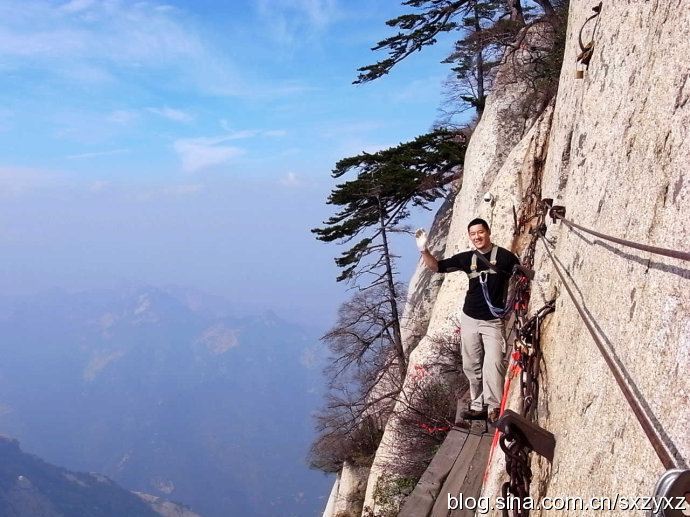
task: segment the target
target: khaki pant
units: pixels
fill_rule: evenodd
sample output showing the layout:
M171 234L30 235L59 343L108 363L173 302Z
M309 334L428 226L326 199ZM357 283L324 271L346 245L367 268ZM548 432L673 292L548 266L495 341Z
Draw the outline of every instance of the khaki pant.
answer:
M499 319L487 320L479 320L469 317L463 312L461 316L461 331L463 370L469 382L471 400L471 409L480 410L486 405L489 409L498 408L502 399L505 376L507 365L505 359L506 345L503 320Z

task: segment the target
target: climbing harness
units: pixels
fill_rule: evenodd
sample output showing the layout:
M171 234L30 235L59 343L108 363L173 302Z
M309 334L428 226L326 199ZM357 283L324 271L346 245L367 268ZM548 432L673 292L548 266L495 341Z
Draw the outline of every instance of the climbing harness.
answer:
M469 279L478 278L480 283L484 299L491 313L494 317L504 319L509 316L512 311L516 309L517 299L523 300L519 304L526 306L523 298L528 295L529 279L534 278L534 273L532 269L524 266L516 265L513 270L510 278L514 283L511 296L504 307L500 307L493 305L488 288L488 275L502 273L497 267L497 258L498 246L493 246L490 256L488 260L477 250L473 250L470 268ZM489 269L481 271L477 271L477 261L478 257Z
M528 285L529 281L527 278L521 275L517 275L517 271L514 270L510 280L515 279L512 294L504 307L498 307L492 304L488 287L488 275L491 271L483 271L479 273L479 279L484 299L492 315L497 318L504 319L514 310L516 310L517 305L525 305L525 301L517 302L519 298L518 292L525 291L520 287Z
M489 274L496 274L500 273L496 265L497 261L498 246L493 245L488 261L478 250L474 250L472 254L470 269L468 276L469 279L478 278L480 283L484 299L492 315L497 318L504 318L508 316L512 310L513 300L507 303L505 307L498 307L493 305L490 296L487 283ZM477 271L477 260L478 256L490 268L486 270Z
M499 273L500 271L495 264L485 258L476 248L473 252L473 262L475 256L491 270L496 273ZM515 269L530 279L533 279L535 274L533 270L529 267L521 265L516 265ZM474 272L471 265L471 273Z
M487 264L487 259L477 250L473 252L471 260L470 272L467 276L471 279L480 277L481 273L497 274L499 271L496 265L497 261L497 257L498 247L494 245L491 251L490 257ZM489 269L481 272L477 272L477 259L479 255L482 258L484 263L489 267Z
M511 312L512 308L512 304L508 303L505 308L497 307L492 304L488 290L488 286L487 284L489 271L482 271L479 275L479 280L484 298L487 305L492 315L497 318L504 318Z
M594 14L587 18L581 27L578 36L578 41L580 52L575 60L583 67L576 70L576 78L581 80L584 76L584 72L588 69L590 61L593 55L594 47L594 35L595 35L599 20L598 18L592 31L591 40L586 44L583 43L582 37L584 29L589 22L599 16L603 2L600 2L597 6L593 7Z

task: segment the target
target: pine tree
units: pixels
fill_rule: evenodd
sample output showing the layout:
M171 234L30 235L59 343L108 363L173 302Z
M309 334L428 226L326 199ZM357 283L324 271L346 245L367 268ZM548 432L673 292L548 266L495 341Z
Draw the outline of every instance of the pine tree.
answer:
M342 270L337 280L352 283L360 289L384 287L387 293L385 301L389 306L392 319L392 336L399 369L403 377L406 369L406 360L402 346L395 274L394 256L390 248L390 232L400 231L399 223L408 216L411 207L425 207L445 194L447 184L454 178L457 167L464 163L465 139L447 130L439 129L408 142L376 153L365 153L340 160L331 174L336 179L354 171L354 178L337 185L326 202L342 208L325 222L325 227L312 229L318 239L327 242L355 243L334 261Z
M537 0L523 4L522 0L407 0L401 3L413 11L387 21L386 25L399 30L396 34L377 43L371 50L388 50L388 57L373 64L358 68L359 74L354 83L365 83L379 78L389 73L394 66L412 54L436 43L439 34L457 32L458 36L452 52L443 62L453 64L454 77L448 82L450 90L448 97L449 102L457 106L450 109L451 115L471 107L481 116L487 95L492 85L494 67L519 46L519 34L524 34L524 29L541 21L547 21L555 29L562 30L563 7L568 0L558 0L556 10L550 0Z
M451 95L451 101L455 106L471 108L475 109L478 116L482 114L488 93L493 82L495 67L500 63L503 52L503 46L496 44L495 36L497 26L501 26L514 32L518 24L509 21L497 22L503 3L496 0L469 0L464 7L462 24L464 28L464 37L458 40L453 51L443 62L452 64L453 79L450 83Z
M354 83L364 83L381 77L389 73L393 67L413 53L436 43L438 35L445 32L450 32L460 29L462 25L458 21L467 7L470 0L406 0L401 4L412 8L417 11L386 21L386 25L400 30L397 34L379 42L372 50L376 51L384 49L389 50L389 57L372 65L365 66L358 69L360 73Z

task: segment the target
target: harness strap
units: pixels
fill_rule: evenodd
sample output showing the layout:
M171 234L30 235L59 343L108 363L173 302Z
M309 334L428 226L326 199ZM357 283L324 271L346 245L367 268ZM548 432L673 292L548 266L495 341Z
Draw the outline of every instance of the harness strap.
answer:
M471 279L479 277L481 273L477 271L477 252L472 254L470 269L471 272L468 275L469 279ZM491 251L489 262L492 266L496 266L497 261L497 257L498 247L494 245ZM494 269L490 269L483 271L490 274L495 274L497 273Z

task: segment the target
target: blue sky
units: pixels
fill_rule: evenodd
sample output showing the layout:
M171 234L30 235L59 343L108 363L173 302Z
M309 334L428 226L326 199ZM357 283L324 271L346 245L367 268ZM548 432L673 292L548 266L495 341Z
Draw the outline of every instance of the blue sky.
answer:
M324 201L333 183L328 174L338 159L361 152L385 148L427 131L434 121L448 67L439 63L451 46L444 42L412 58L389 76L368 85L352 86L357 68L381 58L369 48L390 33L384 21L402 12L398 1L286 0L131 2L110 0L16 1L0 0L0 72L4 78L0 94L0 245L3 249L0 288L5 293L31 292L53 287L72 289L111 286L123 282L190 285L262 309L272 309L290 319L328 323L344 293L344 286L335 284L335 246L317 242L308 231L332 213ZM407 280L418 257L413 243L400 243L402 279ZM428 225L433 215L427 212L414 221Z

